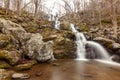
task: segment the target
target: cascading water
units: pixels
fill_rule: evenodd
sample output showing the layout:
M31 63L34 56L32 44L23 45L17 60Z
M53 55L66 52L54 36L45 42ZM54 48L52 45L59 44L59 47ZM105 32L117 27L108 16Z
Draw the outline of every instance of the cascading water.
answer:
M55 23L55 27L56 29L60 29L60 20L59 22L57 17L56 16Z
M87 55L90 59L97 59L95 58L99 59L102 59L109 60L110 57L105 49L99 44L93 41L87 41L84 35L83 34L83 33L77 31L72 23L71 25L70 23L70 27L72 31L73 32L74 32L76 39L75 44L76 42L77 48L76 52L77 54L77 59L86 59Z
M83 34L83 33L78 32L75 28L73 24L70 25L72 31L75 33L76 41L75 42L77 46L77 50L76 51L77 55L77 59L85 59L85 52L86 54L85 50L85 46L84 42L86 42L86 39L84 35Z

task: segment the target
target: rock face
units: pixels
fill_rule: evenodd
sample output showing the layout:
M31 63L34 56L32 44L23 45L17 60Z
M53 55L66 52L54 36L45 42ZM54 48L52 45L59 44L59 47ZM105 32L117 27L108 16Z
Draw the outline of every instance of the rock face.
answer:
M27 56L31 59L35 59L39 61L46 61L51 59L53 55L52 47L53 43L52 41L44 42L43 43L41 34L37 33L36 34L32 33L28 33L23 29L25 28L23 28L19 25L8 20L2 19L0 17L0 28L1 32L5 34L5 35L9 35L11 37L12 41L16 48L17 49L20 51L21 55L22 55L22 54ZM13 62L11 62L11 64L16 64ZM5 42L4 43L5 45Z

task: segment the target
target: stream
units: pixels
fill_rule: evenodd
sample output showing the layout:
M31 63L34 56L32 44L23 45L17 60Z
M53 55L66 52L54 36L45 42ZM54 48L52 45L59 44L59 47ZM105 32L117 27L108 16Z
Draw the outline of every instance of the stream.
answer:
M94 60L85 61L73 60L58 60L54 61L50 63L45 63L39 64L34 66L31 70L23 71L22 72L30 74L30 76L31 76L29 80L120 80L120 66L116 65L107 64Z

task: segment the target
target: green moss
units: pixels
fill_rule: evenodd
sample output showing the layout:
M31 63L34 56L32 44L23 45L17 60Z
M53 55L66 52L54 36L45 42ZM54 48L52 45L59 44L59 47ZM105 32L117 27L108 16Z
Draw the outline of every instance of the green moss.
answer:
M19 53L16 51L12 51L0 50L0 59L4 59L8 61L10 61L8 62L12 65L14 65L19 61L20 57L20 53Z
M88 31L89 29L90 28L86 25L82 25L78 28L80 28L80 30L84 31Z
M50 36L51 32L52 34L52 29L48 27L44 27L46 28L41 29L40 34L41 32L41 35L45 38L49 36Z
M4 35L5 34L0 34L0 47L2 48L6 46L8 45L6 44L9 44L11 39L10 36Z
M111 20L103 20L100 22L107 24L112 24Z

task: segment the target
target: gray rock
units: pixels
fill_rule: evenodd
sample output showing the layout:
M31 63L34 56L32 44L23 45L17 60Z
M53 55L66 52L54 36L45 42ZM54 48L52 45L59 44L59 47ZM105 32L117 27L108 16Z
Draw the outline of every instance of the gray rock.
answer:
M42 34L36 33L27 33L24 28L19 25L8 20L7 20L0 18L0 28L2 32L3 33L7 35L10 35L12 38L12 40L17 49L20 49L18 50L22 53L20 54L26 55L30 58L32 59L36 59L36 60L44 62L42 61L45 61L50 60L53 56L53 49L52 51L53 42L51 41L44 42L42 41L43 39L41 35Z

